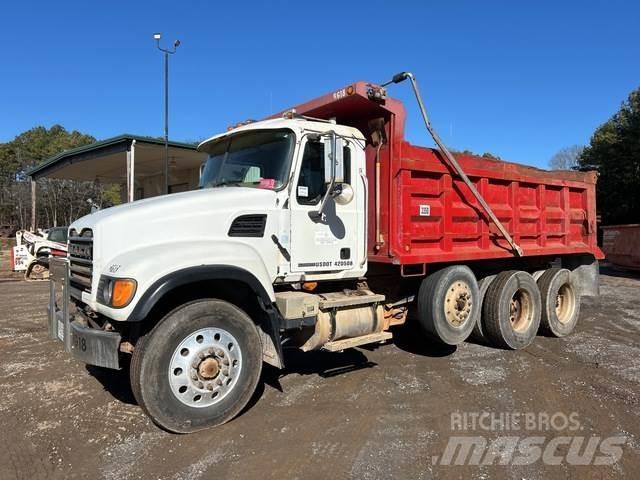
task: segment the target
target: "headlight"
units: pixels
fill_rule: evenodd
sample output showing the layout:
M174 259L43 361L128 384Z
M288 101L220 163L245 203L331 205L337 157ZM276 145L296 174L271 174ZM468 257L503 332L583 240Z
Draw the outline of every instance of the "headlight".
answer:
M124 278L115 278L106 276L102 276L99 282L97 297L98 302L113 308L121 308L125 307L130 303L134 296L137 288L137 283L134 279Z

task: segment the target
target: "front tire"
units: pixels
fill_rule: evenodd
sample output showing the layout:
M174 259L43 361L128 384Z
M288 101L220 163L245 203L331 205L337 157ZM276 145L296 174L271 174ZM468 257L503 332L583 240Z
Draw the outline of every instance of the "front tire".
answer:
M246 313L228 302L211 299L203 299L186 304L169 313L147 334L138 340L133 354L130 373L132 390L137 401L145 413L160 427L175 433L187 433L222 424L234 418L247 404L256 388L262 368L262 349L256 325Z

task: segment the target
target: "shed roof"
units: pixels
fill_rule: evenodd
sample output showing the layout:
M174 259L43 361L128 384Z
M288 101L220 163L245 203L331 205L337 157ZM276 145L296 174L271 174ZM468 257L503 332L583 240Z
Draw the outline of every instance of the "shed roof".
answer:
M94 181L94 180L115 181L121 178L126 170L126 152L134 140L136 141L136 171L140 174L148 174L161 173L159 166L164 158L164 139L128 134L123 134L118 136L61 152L27 171L26 174L35 179L47 177ZM196 151L196 144L169 141L169 159L175 161L180 168L197 168L207 155ZM93 162L90 168L83 162L100 159L100 162Z

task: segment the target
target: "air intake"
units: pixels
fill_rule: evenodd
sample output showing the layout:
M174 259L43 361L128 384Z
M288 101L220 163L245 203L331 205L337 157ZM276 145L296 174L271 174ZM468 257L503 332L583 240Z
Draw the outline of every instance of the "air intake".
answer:
M267 215L261 214L255 215L243 215L235 218L229 230L228 236L233 237L263 237L265 228Z

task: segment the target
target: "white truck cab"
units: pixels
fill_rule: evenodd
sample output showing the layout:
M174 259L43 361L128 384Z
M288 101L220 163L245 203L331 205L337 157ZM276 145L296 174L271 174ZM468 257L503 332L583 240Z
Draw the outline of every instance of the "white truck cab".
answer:
M275 301L273 284L362 277L367 269L365 222L366 183L362 134L353 128L301 119L277 119L252 123L206 140L197 147L210 155L202 166L200 190L152 198L108 209L83 217L71 225L71 285L73 294L97 312L115 321L126 321L135 311L139 301L155 282L178 271L205 265L225 266L242 269L254 276L271 300ZM107 293L111 281L119 278L134 279L137 288L125 306L111 307ZM92 270L77 270L74 260L89 234L92 241ZM325 199L331 179L330 152L332 137L338 147L333 192Z
M58 308L53 294L50 332L65 340L69 350L87 363L120 369L123 353L132 353L132 387L138 401L156 422L171 431L191 431L227 420L244 406L258 379L262 361L283 367L281 333L294 330L302 350L340 348L389 339L381 304L385 296L374 294L356 282L367 271L367 236L366 213L368 198L363 136L357 129L331 122L292 117L250 123L203 141L198 148L209 155L201 170L200 190L136 201L86 216L70 225L67 274L52 266L53 282L64 277L73 311ZM346 290L319 295L312 292L319 282L348 281ZM168 380L161 393L144 378L161 374Z

